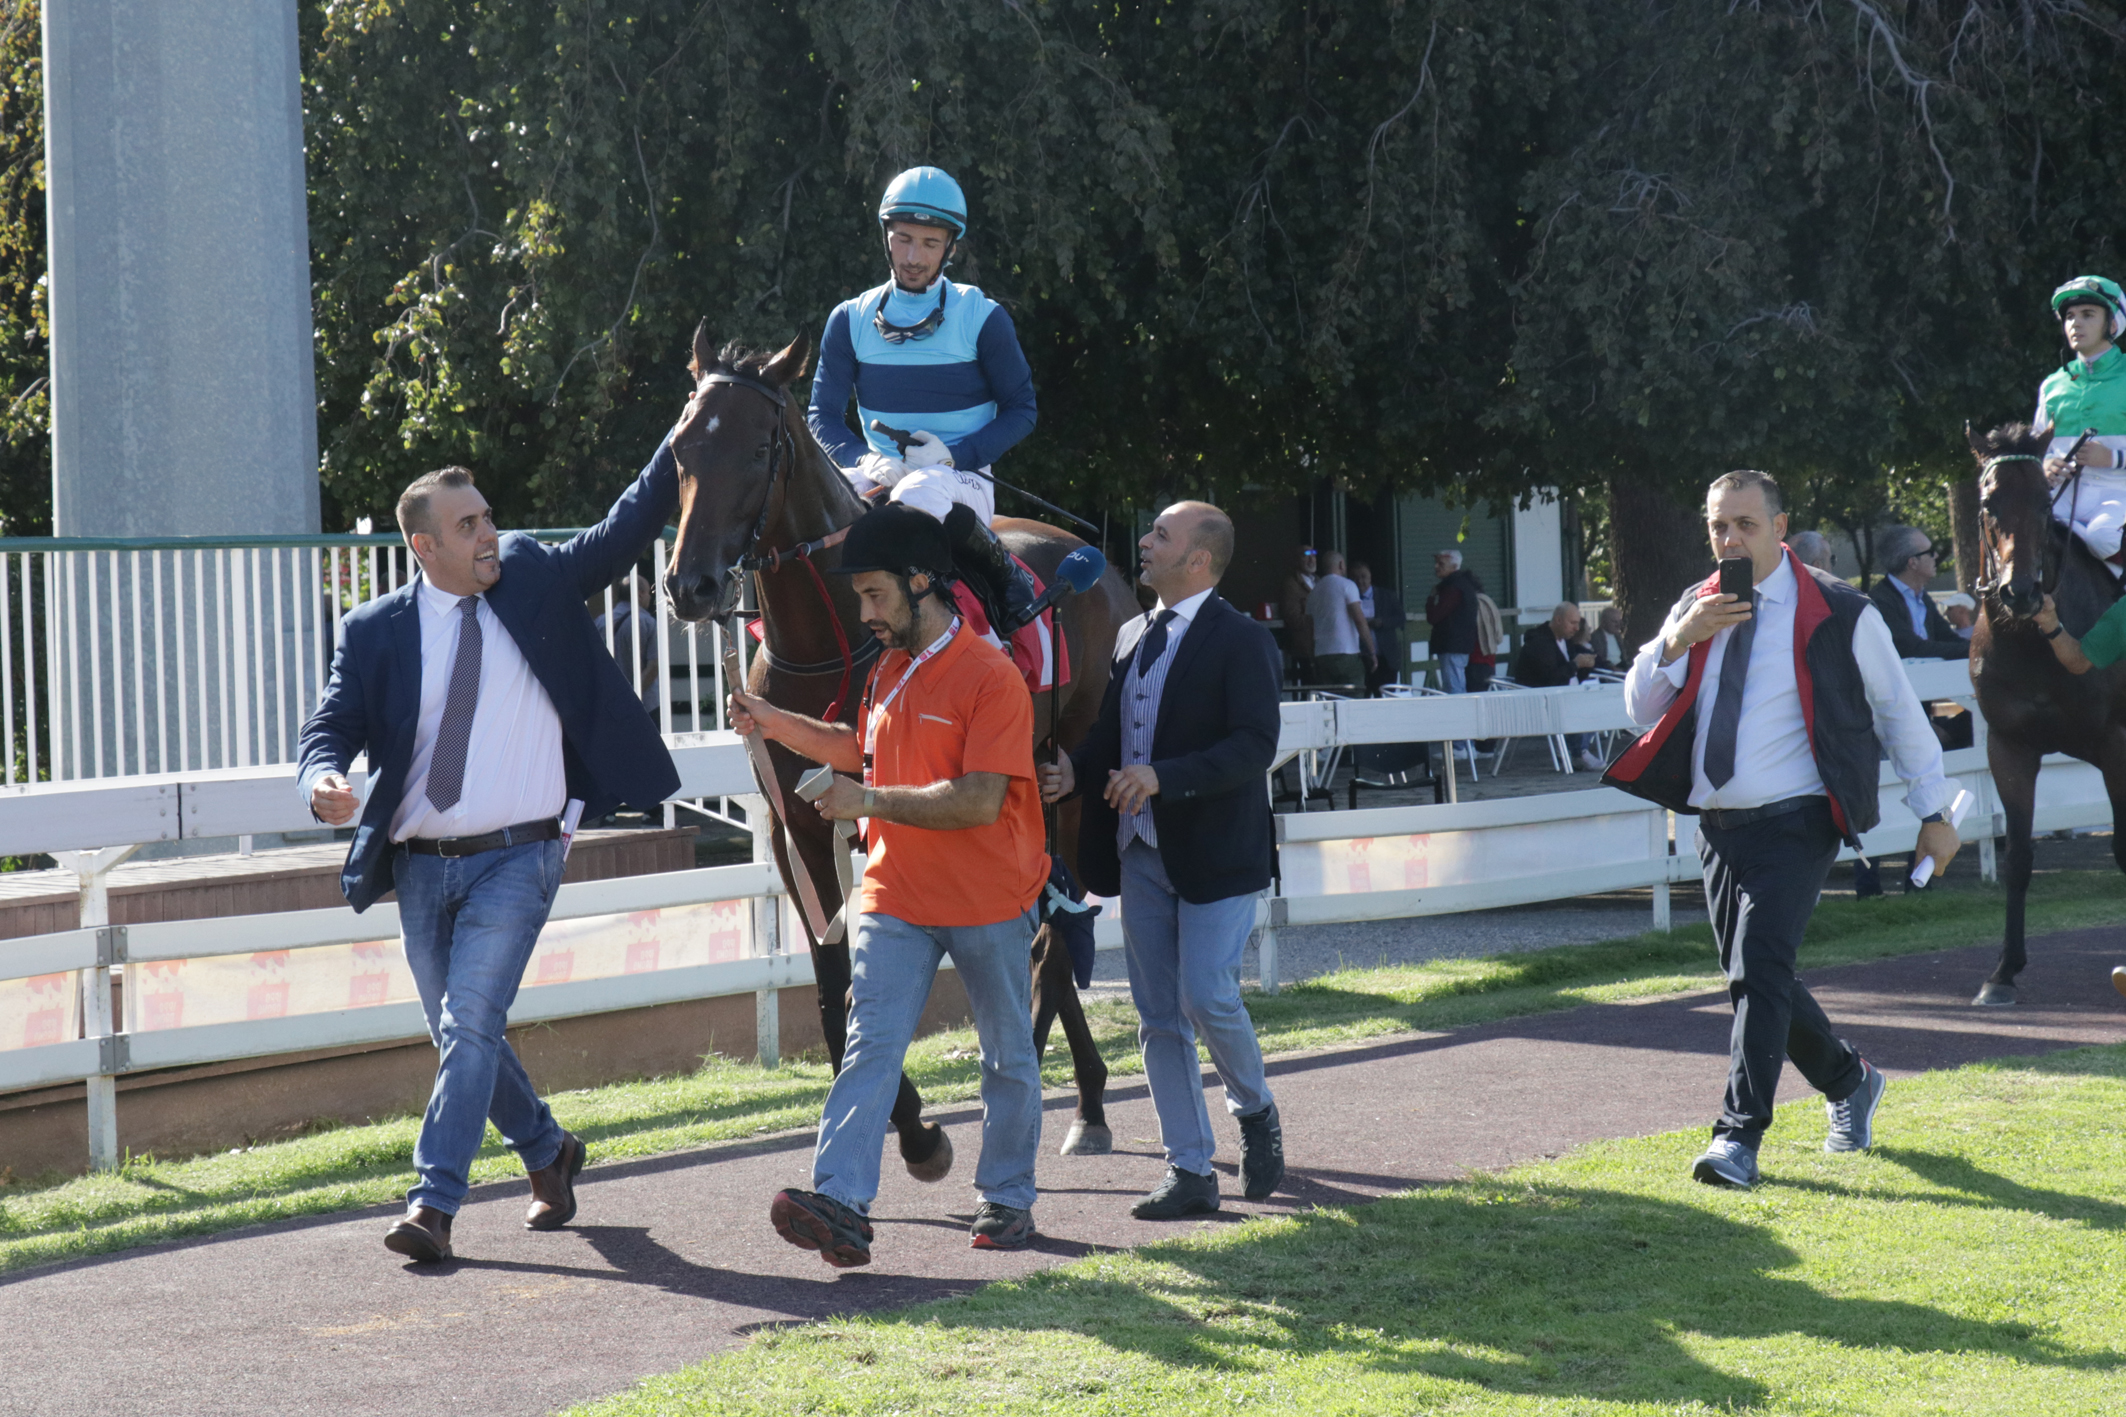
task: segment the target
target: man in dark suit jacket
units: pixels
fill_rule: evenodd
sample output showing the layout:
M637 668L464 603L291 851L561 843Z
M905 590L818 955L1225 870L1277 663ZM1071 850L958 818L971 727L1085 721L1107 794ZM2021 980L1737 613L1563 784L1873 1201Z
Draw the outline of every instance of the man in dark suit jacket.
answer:
M1547 625L1528 631L1514 661L1513 680L1527 688L1561 687L1585 680L1593 673L1596 661L1593 649L1579 638L1585 621L1577 605L1566 601L1556 606ZM1583 768L1599 773L1606 766L1593 754L1591 734L1567 734L1566 747Z
M1937 574L1937 558L1930 536L1918 528L1897 526L1886 529L1879 538L1887 574L1868 592L1890 629L1894 647L1901 659L1969 659L1971 643L1958 634L1934 604L1925 587Z
M554 548L520 532L501 536L469 470L452 467L421 476L401 495L397 515L421 575L346 616L330 682L302 732L299 786L319 820L338 827L361 815L342 876L343 893L358 912L395 888L405 950L439 1054L438 1071L415 1151L408 1213L386 1235L387 1248L421 1262L451 1257L451 1221L468 1191L468 1172L490 1118L524 1161L534 1194L527 1227L556 1230L575 1216L574 1178L586 1159L583 1142L559 1128L505 1038L506 1015L560 883L566 847L561 817L570 798L595 817L621 804L652 807L678 789L677 771L641 701L593 628L584 598L628 569L658 535L677 501L677 469L667 443L599 525ZM370 792L363 806L344 775L355 756L367 752Z
M1270 885L1275 837L1265 784L1279 734L1279 654L1269 634L1218 596L1214 588L1233 555L1234 533L1227 514L1204 502L1181 502L1165 510L1139 544L1141 579L1159 594L1156 611L1129 623L1118 636L1107 693L1096 726L1075 754L1041 770L1045 798L1056 801L1086 783L1078 862L1090 891L1120 898L1132 992L1140 1018L1140 1043L1169 1167L1160 1186L1131 1209L1136 1218L1167 1219L1216 1211L1220 1198L1211 1159L1216 1149L1194 1044L1202 1037L1241 1127L1243 1191L1251 1200L1266 1197L1281 1183L1284 1167L1280 1122L1238 983L1242 954L1255 922L1257 896Z

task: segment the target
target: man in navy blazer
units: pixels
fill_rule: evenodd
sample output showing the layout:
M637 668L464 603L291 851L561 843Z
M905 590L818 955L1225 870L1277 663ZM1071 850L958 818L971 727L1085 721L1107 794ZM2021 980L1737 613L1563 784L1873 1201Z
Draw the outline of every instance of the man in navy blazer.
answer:
M398 520L421 571L409 584L348 614L322 701L301 730L299 787L318 819L338 827L361 815L342 875L343 892L357 912L396 889L403 941L440 1063L416 1148L408 1212L386 1235L387 1248L421 1262L451 1257L451 1221L468 1191L468 1171L490 1118L527 1166L534 1200L526 1226L556 1230L575 1216L574 1179L586 1159L582 1142L558 1126L505 1038L507 1013L561 880L565 849L561 817L572 798L593 818L617 806L654 807L678 788L678 775L653 721L594 629L584 599L628 570L660 533L677 503L677 468L668 442L600 524L553 548L524 533L500 534L469 470L451 467L419 477L399 498ZM368 755L368 801L361 803L345 776L354 757Z
M1121 630L1099 719L1076 754L1041 770L1045 797L1055 801L1088 783L1081 819L1078 865L1092 892L1120 898L1132 993L1140 1018L1140 1043L1168 1164L1164 1181L1131 1211L1139 1219L1172 1219L1218 1209L1215 1144L1194 1041L1205 1041L1241 1130L1243 1191L1250 1200L1267 1197L1283 1179L1282 1129L1240 990L1239 965L1273 867L1274 831L1266 781L1279 737L1280 654L1269 633L1218 596L1214 587L1233 556L1234 532L1227 514L1204 502L1183 502L1166 509L1140 543L1140 580L1158 593L1157 607Z

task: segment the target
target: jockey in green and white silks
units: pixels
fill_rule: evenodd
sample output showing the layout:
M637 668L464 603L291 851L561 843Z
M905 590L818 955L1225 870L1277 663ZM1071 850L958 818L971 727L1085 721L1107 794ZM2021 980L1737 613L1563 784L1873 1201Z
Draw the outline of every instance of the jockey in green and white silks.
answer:
M2061 495L2055 502L2055 517L2071 526L2100 559L2118 558L2126 528L2126 355L2116 342L2126 331L2126 295L2116 283L2101 276L2080 276L2056 289L2051 300L2074 358L2043 381L2032 430L2050 435L2045 468ZM2078 457L2082 469L2071 496L2067 492L2065 454L2086 430L2096 430Z
M978 288L946 279L944 270L968 226L967 201L958 183L941 169L925 166L904 171L888 185L877 214L892 273L888 281L836 306L826 322L807 417L809 426L861 496L884 495L945 521L960 565L981 571L1009 623L1033 595L1030 583L994 539L995 485L986 474L996 460L1031 431L1038 416L1031 372L1008 312ZM915 435L905 451L873 421ZM845 416L853 392L861 435L851 432ZM1013 624L995 627L1007 636Z

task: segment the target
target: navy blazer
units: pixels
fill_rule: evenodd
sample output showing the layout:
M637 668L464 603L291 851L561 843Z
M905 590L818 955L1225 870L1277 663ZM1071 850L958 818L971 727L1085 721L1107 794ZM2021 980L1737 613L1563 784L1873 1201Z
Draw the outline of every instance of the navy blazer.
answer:
M1280 731L1281 654L1268 630L1243 615L1214 591L1192 619L1168 669L1154 732L1151 763L1161 790L1150 802L1163 864L1179 896L1194 905L1266 890L1274 869L1274 825L1265 777L1273 762ZM1149 613L1126 624L1117 637L1109 683L1096 725L1071 758L1082 801L1079 867L1088 890L1107 897L1119 894L1118 814L1102 797L1109 772L1121 766L1121 695L1132 658L1152 619Z
M552 702L561 723L568 796L584 800L586 818L595 818L623 804L648 810L678 790L679 776L655 723L594 628L584 600L629 569L660 533L677 505L677 467L667 442L603 520L560 546L546 546L525 533L505 533L500 540L501 576L485 598ZM357 754L368 752L370 789L340 880L353 909L362 911L393 887L394 856L388 830L404 794L418 722L422 668L417 579L347 615L324 697L301 731L298 786L307 804L315 781L326 772L344 773Z

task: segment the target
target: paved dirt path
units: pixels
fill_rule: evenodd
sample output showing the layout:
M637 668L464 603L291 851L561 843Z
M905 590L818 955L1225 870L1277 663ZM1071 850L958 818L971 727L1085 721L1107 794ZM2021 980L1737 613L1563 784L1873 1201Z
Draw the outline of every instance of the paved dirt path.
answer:
M839 1273L776 1239L764 1217L774 1190L806 1181L810 1136L790 1135L591 1169L582 1178L579 1224L558 1234L522 1230L523 1184L481 1186L455 1227L462 1259L440 1268L404 1266L379 1245L392 1208L277 1225L34 1271L0 1282L0 1331L8 1336L0 1412L55 1417L124 1414L398 1417L411 1413L541 1414L733 1346L760 1327L942 1297L1106 1248L1134 1246L1178 1231L1129 1219L1126 1205L1159 1177L1155 1122L1141 1084L1117 1089L1110 1106L1120 1152L1104 1159L1054 1156L1070 1117L1067 1099L1051 1100L1041 1172L1039 1248L1006 1256L967 1248L977 1116L971 1108L942 1113L960 1152L955 1175L929 1188L888 1165L871 1269ZM1270 1066L1287 1128L1290 1189L1260 1206L1232 1200L1221 1218L1369 1199L1416 1184L1558 1153L1581 1143L1704 1124L1718 1107L1729 1021L1722 993L1638 1004L1593 1006L1454 1032L1281 1058ZM2126 930L2079 931L2034 942L2020 1009L1982 1012L1966 1004L1993 951L1966 950L1811 973L1810 980L1832 1016L1889 1076L2126 1038L2126 1004L2107 985L2111 964L2126 960ZM1234 1190L1235 1129L1226 1122L1220 1166ZM1803 1090L1790 1069L1782 1096Z

